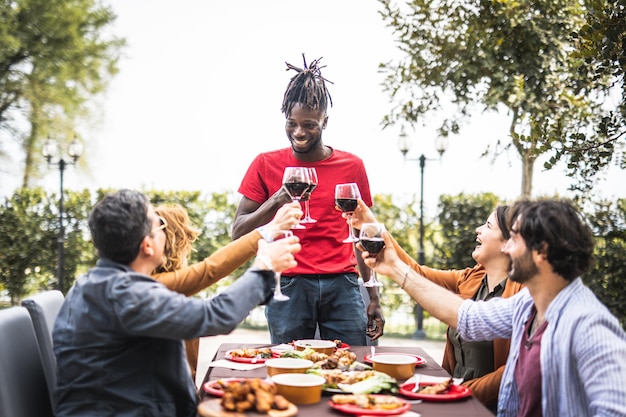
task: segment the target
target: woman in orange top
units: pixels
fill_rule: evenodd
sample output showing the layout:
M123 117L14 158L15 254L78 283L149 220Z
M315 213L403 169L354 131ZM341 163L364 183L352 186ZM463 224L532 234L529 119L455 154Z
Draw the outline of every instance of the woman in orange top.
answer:
M201 231L191 224L187 211L181 205L162 205L155 208L156 214L163 217L167 223L165 230L166 236L166 242L164 252L164 261L152 274L154 279L161 282L171 290L190 296L195 294L227 276L257 253L258 239L263 238L264 231L277 230L288 230L293 225L299 222L302 212L300 205L296 203L288 203L279 209L271 222L261 228L254 230L230 243L198 263L188 265L188 260L194 243ZM187 358L194 381L198 358L199 338L185 341L186 345Z
M439 270L420 265L414 260L394 241L394 246L400 258L413 269L428 279L464 298L471 298L477 300L487 300L494 297L510 297L521 290L522 285L507 278L511 263L509 256L503 253L502 249L509 238L509 230L500 225L505 225L508 206L499 206L491 214L485 224L476 228L477 240L478 244L472 253L476 266L460 270ZM455 377L464 378L463 385L469 387L475 396L487 407L495 409L501 380L509 350L510 339L497 339L493 341L477 342L468 342L461 339L453 328L448 328L442 367ZM360 228L361 223L376 221L370 209L360 201L351 222L356 229Z

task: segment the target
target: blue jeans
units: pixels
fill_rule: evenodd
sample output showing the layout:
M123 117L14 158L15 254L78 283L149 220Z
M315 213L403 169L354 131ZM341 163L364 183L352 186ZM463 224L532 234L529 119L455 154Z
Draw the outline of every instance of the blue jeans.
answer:
M367 319L364 302L359 287L357 275L353 273L327 275L302 275L290 277L281 277L281 285L283 293L291 298L290 300L281 302L272 301L266 306L265 311L272 343L289 343L294 340L314 338L317 326L321 338L327 340L339 339L350 345L367 345L366 331Z

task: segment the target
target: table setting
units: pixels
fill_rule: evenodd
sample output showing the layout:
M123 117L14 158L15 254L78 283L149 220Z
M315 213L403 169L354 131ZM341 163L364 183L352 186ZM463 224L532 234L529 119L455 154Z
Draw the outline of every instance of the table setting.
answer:
M461 385L462 381L452 378L420 347L379 346L374 349L369 346L343 346L334 341L332 346L326 341L307 341L288 344L258 347L251 344L223 343L219 348L208 369L199 391L200 402L198 408L198 417L253 417L267 415L273 417L342 415L347 416L447 416L482 417L492 416L491 412L472 396L471 390ZM223 398L231 396L230 391L253 390L246 388L245 384L264 385L270 394L262 393L262 397L272 398L278 405L268 408L265 403L259 411L254 406L256 399L255 395L247 396L248 400L232 405ZM261 356L252 364L252 356L246 360L238 359L241 352L254 356L255 351L244 350L257 348ZM290 361L300 362L298 367L290 368Z

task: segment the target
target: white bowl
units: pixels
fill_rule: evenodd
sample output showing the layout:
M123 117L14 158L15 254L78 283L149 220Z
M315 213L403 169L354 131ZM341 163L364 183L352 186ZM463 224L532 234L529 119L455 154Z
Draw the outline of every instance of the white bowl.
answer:
M272 376L271 379L277 388L277 392L291 402L297 404L313 404L321 401L322 387L325 382L325 378L318 375L308 374L285 373Z
M289 373L304 373L308 369L312 367L314 363L311 361L306 359L292 358L274 358L264 361L267 368L267 373L270 377L275 375Z
M334 341L327 340L311 339L303 339L294 341L294 346L296 350L305 350L306 348L310 348L318 352L323 353L330 355L335 352L336 345Z

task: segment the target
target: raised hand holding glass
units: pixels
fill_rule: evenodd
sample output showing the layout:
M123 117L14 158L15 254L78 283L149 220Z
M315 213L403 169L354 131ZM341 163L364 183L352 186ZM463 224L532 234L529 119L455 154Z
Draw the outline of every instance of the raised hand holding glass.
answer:
M282 293L281 286L281 272L275 272L275 278L276 282L275 287L273 299L277 301L285 301L291 298ZM269 238L271 243L272 242L292 236L293 236L293 232L289 230L276 230L271 232Z

